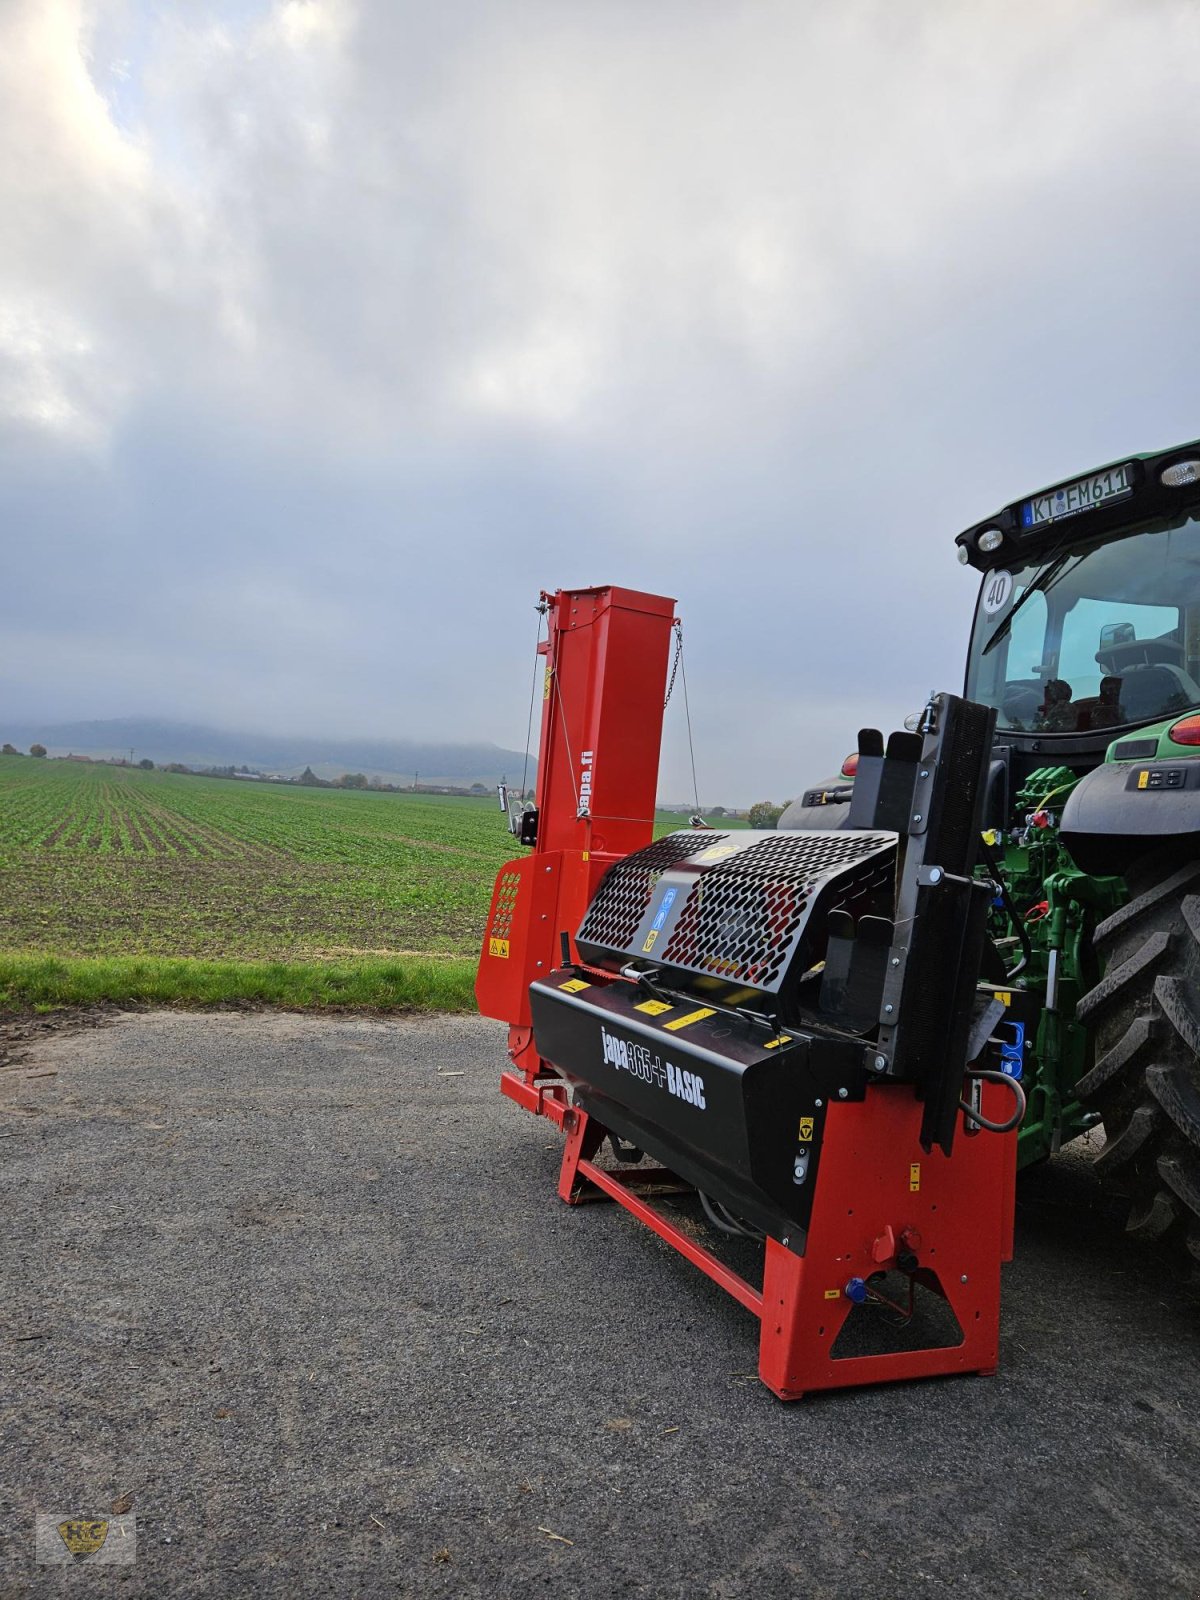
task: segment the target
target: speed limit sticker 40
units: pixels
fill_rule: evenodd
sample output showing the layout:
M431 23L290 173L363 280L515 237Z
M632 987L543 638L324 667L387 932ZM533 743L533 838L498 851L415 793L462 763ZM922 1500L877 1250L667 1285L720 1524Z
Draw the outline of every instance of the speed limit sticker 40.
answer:
M1011 596L1013 588L1013 575L1006 571L996 571L989 576L985 582L983 592L983 607L986 615L991 616L1003 609Z

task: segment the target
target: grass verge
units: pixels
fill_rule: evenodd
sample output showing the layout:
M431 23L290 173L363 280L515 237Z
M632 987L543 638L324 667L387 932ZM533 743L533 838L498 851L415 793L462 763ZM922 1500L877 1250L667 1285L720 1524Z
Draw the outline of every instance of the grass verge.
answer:
M357 1008L378 1010L460 1012L474 1010L475 961L462 958L363 959L336 963L252 962L167 958L72 958L0 953L0 1014L104 1003L203 1007L236 1004L264 1004L290 1009Z

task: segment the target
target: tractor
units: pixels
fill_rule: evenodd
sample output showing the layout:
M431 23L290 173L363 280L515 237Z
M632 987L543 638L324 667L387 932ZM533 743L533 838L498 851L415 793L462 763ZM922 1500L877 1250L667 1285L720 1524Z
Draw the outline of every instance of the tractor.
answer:
M996 711L996 728L984 799L980 872L996 884L988 931L1015 996L1003 1030L1008 1061L1021 1074L1029 1104L1018 1138L1018 1165L1039 1161L1101 1122L1106 1136L1094 1166L1102 1183L1129 1200L1127 1230L1143 1241L1179 1239L1200 1259L1200 565L1200 444L1199 440L1167 451L1129 457L1017 500L957 536L958 560L981 573L964 683L967 698ZM836 778L808 789L780 818L780 828L840 828L848 817L858 756L850 756Z
M759 1376L783 1400L826 1389L954 1373L994 1373L999 1357L1001 1265L1012 1257L1015 1172L1103 1123L1100 1178L1129 1199L1128 1228L1150 1242L1178 1236L1200 1260L1200 441L1117 462L1023 498L957 536L959 559L981 574L963 695L936 691L902 731L864 730L837 778L809 788L772 829L693 825L658 836L655 803L662 721L682 643L673 599L617 587L545 591L530 718L541 685L539 761L534 801L499 799L523 853L500 869L489 910L475 986L481 1012L509 1024L505 1096L561 1130L560 1201L613 1200L759 1319Z

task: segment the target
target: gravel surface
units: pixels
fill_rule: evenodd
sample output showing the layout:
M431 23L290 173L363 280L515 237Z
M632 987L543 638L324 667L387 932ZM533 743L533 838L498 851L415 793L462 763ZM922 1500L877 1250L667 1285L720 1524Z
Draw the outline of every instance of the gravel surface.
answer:
M1081 1159L1065 1154L1021 1180L1016 1261L1006 1272L1001 1375L845 1391L784 1406L757 1382L754 1320L614 1206L563 1207L554 1196L560 1137L497 1095L504 1032L478 1019L388 1021L267 1015L126 1015L91 1031L28 1037L0 1073L0 1173L5 1219L0 1337L0 1595L461 1596L1191 1596L1200 1593L1200 1422L1196 1412L1197 1292L1168 1258L1128 1247ZM75 1574L33 1564L35 1511L100 1515L131 1494L139 1559Z

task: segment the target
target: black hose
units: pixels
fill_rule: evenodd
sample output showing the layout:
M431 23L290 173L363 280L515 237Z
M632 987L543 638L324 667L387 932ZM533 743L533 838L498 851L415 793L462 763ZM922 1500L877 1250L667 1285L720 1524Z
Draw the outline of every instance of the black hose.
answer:
M734 1236L741 1236L741 1229L725 1221L717 1214L713 1203L703 1191L698 1191L702 1207L710 1223L721 1231Z
M742 1223L719 1202L712 1201L703 1191L697 1191L704 1211L710 1222L721 1231L734 1237L746 1237L760 1243L764 1235Z
M1012 1093L1016 1103L1015 1112L1006 1123L995 1123L970 1106L966 1101L960 1100L959 1105L969 1121L984 1130L999 1134L1011 1132L1019 1126L1024 1116L1027 1102L1023 1087L1016 1079L998 1070L990 1069L978 1069L965 1074L969 1079L1003 1083Z
M1017 929L1023 951L1022 959L1005 974L1009 980L1019 975L1032 959L1033 951L1027 928L1022 918L1018 915L1009 895L999 864L989 845L981 836L980 848L989 871L998 888L1002 902L1010 920Z

